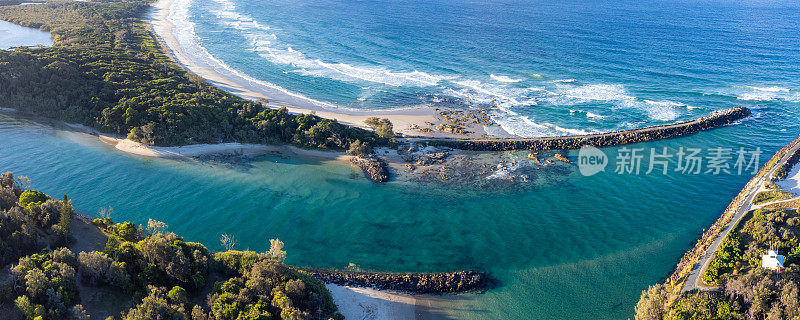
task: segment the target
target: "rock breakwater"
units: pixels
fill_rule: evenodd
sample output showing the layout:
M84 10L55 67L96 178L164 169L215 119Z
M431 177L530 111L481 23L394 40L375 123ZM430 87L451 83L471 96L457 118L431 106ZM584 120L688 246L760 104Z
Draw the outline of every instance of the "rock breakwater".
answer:
M707 116L691 120L679 122L672 124L597 134L555 137L528 138L514 139L457 139L435 138L421 138L415 141L427 143L434 146L450 147L456 149L475 151L500 151L523 150L554 150L577 149L587 145L603 147L637 143L671 138L691 134L718 127L731 124L750 115L751 111L745 107L736 107L717 111Z
M489 276L485 273L473 271L460 271L445 273L376 273L356 271L338 271L323 269L303 269L308 273L324 282L345 286L374 288L380 290L390 290L415 294L437 294L479 291L485 289L491 282Z

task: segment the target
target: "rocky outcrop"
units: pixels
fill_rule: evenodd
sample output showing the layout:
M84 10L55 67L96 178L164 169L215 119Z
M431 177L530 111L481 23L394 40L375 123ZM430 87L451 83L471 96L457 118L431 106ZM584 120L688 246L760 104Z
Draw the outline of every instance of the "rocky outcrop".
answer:
M437 152L425 154L411 154L403 157L404 161L420 166L428 166L438 164L443 164L450 154L449 152L446 151L442 152Z
M364 157L354 157L350 160L352 164L360 168L364 173L366 177L370 180L377 183L383 183L389 181L389 173L386 164L383 160L378 157L373 155L371 155Z
M554 158L560 161L567 163L571 163L571 161L565 156L561 154L556 153L554 156Z
M485 289L491 281L486 273L472 271L460 271L445 273L376 273L352 271L338 271L322 269L305 269L305 271L324 282L343 286L366 287L382 290L390 290L404 292L412 294L436 294L478 291Z
M516 139L456 139L434 138L422 138L416 141L426 142L430 145L447 147L464 150L481 151L539 150L554 150L577 149L587 145L602 147L621 145L671 138L695 133L717 127L731 124L750 115L751 111L744 107L735 107L728 109L717 111L708 116L692 120L666 125L598 134L556 137L551 137Z

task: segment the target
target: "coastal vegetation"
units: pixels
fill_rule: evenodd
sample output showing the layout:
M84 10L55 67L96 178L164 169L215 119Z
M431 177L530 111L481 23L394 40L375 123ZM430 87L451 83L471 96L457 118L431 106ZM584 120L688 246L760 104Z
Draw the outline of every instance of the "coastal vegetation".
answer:
M794 194L785 191L779 190L769 190L765 191L762 191L758 193L753 201L753 204L758 205L775 201L786 200L794 198Z
M0 265L4 265L17 259L21 256L29 254L48 246L53 247L67 243L69 239L69 222L73 213L72 205L66 197L61 202L35 190L22 190L19 180L14 178L12 173L8 172L0 175Z
M684 254L672 273L664 282L653 285L643 292L635 308L635 318L639 320L672 319L798 319L796 307L797 294L793 291L800 281L796 244L800 241L797 237L800 205L797 201L789 201L772 204L744 213L724 239L706 268L699 276L701 281L716 287L703 288L710 292L684 291L686 287L695 288L694 284L689 283L697 265L711 248L714 241L730 223L741 207L745 205L750 193L765 186L768 191L779 191L779 186L773 182L764 180L772 177L770 173L782 166L781 160L788 157L788 163L798 154L792 151L800 142L798 137L774 154L736 196L715 223L706 230L691 250ZM765 254L767 249L777 249L786 259L780 274L761 268L761 255Z
M81 304L81 298L96 290L116 291L129 299L120 303L127 306L112 318L125 319L341 319L330 294L320 281L303 271L284 264L283 243L276 239L272 240L270 252L237 251L212 252L202 244L185 241L182 237L168 231L165 224L150 220L147 227L137 227L130 222L114 223L107 217L92 221L107 239L105 246L93 251L76 252L67 247L76 240L66 236L73 215L72 204L65 198L60 201L34 190L24 190L10 172L0 177L0 250L3 268L10 271L10 280L0 282L0 313L10 319L86 319L97 310Z
M33 6L18 6L8 0L0 2L0 19L50 32L54 40L53 48L21 48L11 51L0 51L0 105L69 122L84 124L104 132L125 136L134 141L161 146L230 142L273 144L290 144L305 148L348 150L355 141L370 147L386 144L393 135L391 124L380 119L375 126L377 133L343 124L311 114L291 114L285 109L271 109L258 102L249 101L228 93L187 72L164 55L154 36L140 19L150 4L148 0L117 0L98 2L62 1Z
M784 209L776 210L756 209L748 213L723 241L722 245L703 275L703 281L720 286L718 291L699 292L695 290L681 294L670 306L667 290L663 284L655 285L643 293L636 309L636 319L800 319L800 313L800 247L800 209ZM770 248L785 256L784 267L779 273L760 267L762 256Z
M382 138L389 139L395 136L393 129L393 125L390 120L385 118L370 117L365 120L365 124L374 129L377 135Z

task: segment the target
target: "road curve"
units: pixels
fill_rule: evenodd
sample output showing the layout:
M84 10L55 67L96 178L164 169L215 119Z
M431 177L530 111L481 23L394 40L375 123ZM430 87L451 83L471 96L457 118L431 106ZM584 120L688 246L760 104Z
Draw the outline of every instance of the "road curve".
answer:
M686 281L682 290L683 292L696 289L703 290L715 290L719 287L706 286L703 284L701 276L708 266L722 242L732 229L753 206L753 201L757 192L766 181L770 179L775 170L788 161L800 148L800 143L797 143L799 139L793 141L794 145L785 152L781 158L769 171L762 174L754 184L750 184L744 201L737 209L735 214L693 267Z

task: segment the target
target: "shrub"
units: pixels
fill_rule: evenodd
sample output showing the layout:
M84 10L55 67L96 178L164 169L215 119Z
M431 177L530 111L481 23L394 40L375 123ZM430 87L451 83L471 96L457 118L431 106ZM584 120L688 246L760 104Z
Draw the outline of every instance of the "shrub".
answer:
M117 236L127 241L136 241L139 237L139 231L133 223L129 222L125 222L123 223L119 223L115 224L108 228L109 233Z
M359 156L364 156L372 152L372 151L369 145L359 140L355 140L354 142L350 143L350 145L347 151L347 153L352 155Z
M126 320L140 320L163 319L189 319L185 308L182 304L170 303L165 296L165 288L150 286L148 288L149 293L138 305L128 311L123 318Z
M43 251L42 253L34 254L20 259L17 265L12 268L11 272L14 283L21 284L23 291L16 291L22 295L15 299L15 303L20 311L29 319L40 316L50 319L56 319L67 318L70 313L68 309L76 304L78 297L77 287L75 283L75 270L69 259L71 252L62 251L57 254L51 252ZM54 261L56 255L60 261L65 262Z
M375 130L375 131L380 138L390 138L394 136L393 125L390 120L385 118L381 119L374 117L370 117L364 121L368 126Z
M253 251L243 251L231 250L229 251L214 253L215 266L221 271L229 275L240 274L251 268L257 262L261 259L260 255Z
M171 302L179 304L184 304L188 303L188 294L185 289L179 286L174 286L167 294L167 296Z
M49 196L39 191L35 190L27 190L21 193L19 198L19 202L20 206L25 207L33 203L42 203L48 200Z
M739 305L726 300L722 294L718 292L694 292L686 294L671 307L665 319L672 320L730 320L739 318Z

